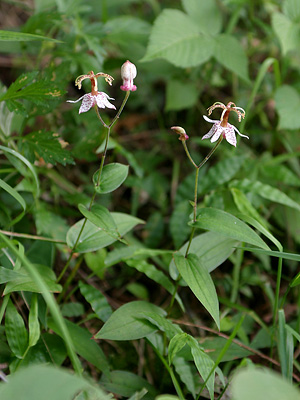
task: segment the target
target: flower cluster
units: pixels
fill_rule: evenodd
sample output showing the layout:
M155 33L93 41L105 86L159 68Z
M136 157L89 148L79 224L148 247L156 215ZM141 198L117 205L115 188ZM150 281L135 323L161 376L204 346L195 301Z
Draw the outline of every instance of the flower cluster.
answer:
M76 103L82 100L81 105L79 109L79 114L85 112L89 111L92 107L96 105L100 108L105 109L103 108L117 109L109 100L115 100L110 97L104 92L98 92L97 79L99 77L104 77L105 81L111 86L113 81L113 77L105 73L101 72L95 74L92 70L88 74L84 75L80 75L75 81L75 85L81 90L82 81L88 78L91 82L92 87L91 92L84 95L75 101L67 100L67 102ZM119 88L124 91L134 91L138 88L133 84L133 80L137 74L137 70L134 64L127 60L121 67L121 77L123 81L123 85Z

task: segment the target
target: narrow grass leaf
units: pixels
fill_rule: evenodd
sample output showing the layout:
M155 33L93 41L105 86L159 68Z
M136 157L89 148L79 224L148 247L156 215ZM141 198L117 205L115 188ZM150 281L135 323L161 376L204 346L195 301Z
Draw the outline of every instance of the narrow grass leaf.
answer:
M243 247L244 250L256 253L258 253L281 258L294 261L300 261L300 255L298 254L283 252L277 251L265 250L257 248L247 247Z
M31 347L35 345L38 341L40 337L40 326L38 316L38 307L37 294L33 293L31 299L30 309L29 314L28 322L29 330L29 346Z
M25 352L28 346L28 333L26 329L24 321L20 314L17 311L11 300L9 300L6 308L5 321L5 330L7 339L9 346L13 353L17 358L22 359Z
M256 232L243 222L234 216L228 213L218 209L210 208L203 208L198 211L197 219L195 223L191 223L191 226L198 228L204 229L222 234L233 239L243 242L249 243L254 245L268 250L269 248L265 242L256 234Z
M98 181L99 171L96 172L93 177L94 186L97 193L102 194L109 193L117 189L126 179L128 174L129 166L118 163L112 163L104 166L102 172L99 185L97 183Z
M4 30L0 30L0 41L50 41L58 43L61 43L61 41L51 38L39 35L27 33L11 31Z
M219 304L217 295L215 287L211 277L209 273L206 268L198 257L194 254L189 254L186 258L182 255L175 253L174 258L175 264L178 270L182 277L195 295L201 303L210 314L216 323L220 330L219 311Z
M22 219L25 213L26 209L26 205L25 201L22 196L18 193L18 191L13 188L4 181L1 178L0 181L0 187L12 196L21 206L23 210L21 213L10 222L9 226L11 226L13 225Z
M143 301L135 301L123 305L115 311L100 330L95 336L96 339L123 340L135 340L144 337L157 330L156 326L147 321L136 318L137 314L141 314L149 312L152 312L162 316L166 315L166 312L153 304Z

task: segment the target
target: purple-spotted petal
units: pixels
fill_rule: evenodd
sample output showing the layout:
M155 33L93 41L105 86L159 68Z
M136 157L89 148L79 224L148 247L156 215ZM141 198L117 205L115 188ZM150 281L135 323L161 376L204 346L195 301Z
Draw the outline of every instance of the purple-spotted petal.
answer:
M213 143L217 141L221 135L222 133L223 135L224 128L219 125L220 124L215 124L214 126L216 127L215 132L212 138L211 137L211 142Z
M229 125L225 128L224 129L225 137L227 141L227 142L236 147L236 138L234 130L232 125L228 124Z
M98 92L97 96L95 96L96 101L99 108L104 108L106 107L112 109L116 109L116 107L108 101L108 99L113 100L114 100L113 98L109 97L106 93L102 92Z
M204 139L208 139L212 137L215 133L218 127L217 124L214 124L207 134L206 134L202 137L202 141Z
M235 126L231 125L236 132L242 137L246 137L248 140L249 138L247 135L241 134L237 128ZM229 123L228 125L230 125Z
M95 103L95 99L94 96L90 93L86 94L83 97L82 103L79 110L79 114L85 112L89 111Z

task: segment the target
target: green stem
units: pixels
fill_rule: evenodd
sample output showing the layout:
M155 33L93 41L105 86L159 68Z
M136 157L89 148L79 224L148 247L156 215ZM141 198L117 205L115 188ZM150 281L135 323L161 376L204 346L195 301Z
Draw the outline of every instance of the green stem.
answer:
M180 400L185 400L185 398L178 382L174 373L172 369L168 364L164 358L160 353L156 347L149 341L148 342L151 346L163 364L167 370L171 378L178 396Z
M82 262L83 258L83 256L81 256L77 261L73 269L69 275L63 287L63 289L62 291L57 298L57 303L60 303L61 300L64 296L70 284L74 278Z
M231 295L230 300L234 304L237 298L240 276L240 272L243 258L244 250L242 249L238 249L237 251L236 258L233 269L233 282L232 291Z
M60 244L66 244L66 242L64 241L59 240L45 237L34 235L27 234L23 233L19 233L1 230L0 231L1 233L8 236L17 237L35 240L39 240L42 241L55 243Z
M273 352L274 341L274 338L277 320L278 311L280 288L282 273L282 258L278 258L278 263L277 278L276 285L275 296L273 314L273 323L271 335L271 356Z
M94 108L97 116L103 126L108 129L105 141L105 147L101 159L97 180L96 187L99 187L105 160L108 146L109 138L112 126L115 124L124 108L130 94L130 91L126 91L126 93L120 108L111 123L108 125L104 122L99 112L97 105L96 104ZM57 284L61 280L69 266L76 248L78 244L84 229L87 222L87 218L85 218L76 240L74 245L71 251L68 259L66 263L57 280ZM90 210L94 202L97 193L95 189L90 202L89 206L89 210Z

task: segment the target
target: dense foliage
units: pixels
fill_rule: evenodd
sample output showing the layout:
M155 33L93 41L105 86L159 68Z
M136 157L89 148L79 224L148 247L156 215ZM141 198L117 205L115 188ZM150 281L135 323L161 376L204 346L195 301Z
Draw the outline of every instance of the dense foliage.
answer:
M115 398L161 400L204 398L242 400L255 399L290 400L299 399L300 365L299 261L300 227L300 152L300 0L176 0L36 0L16 1L2 0L0 7L1 27L0 36L0 280L2 297L0 311L0 400L105 399ZM209 132L210 140L201 140Z

